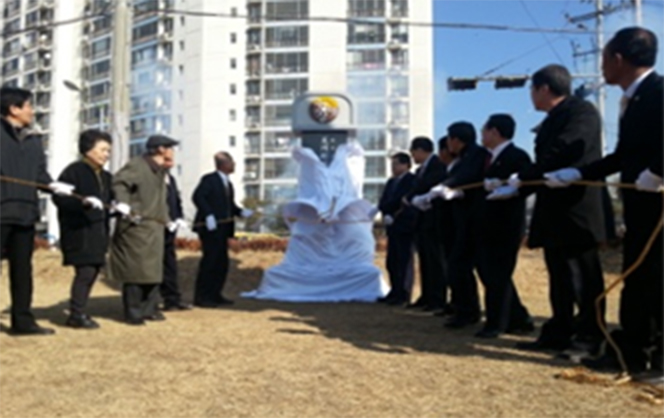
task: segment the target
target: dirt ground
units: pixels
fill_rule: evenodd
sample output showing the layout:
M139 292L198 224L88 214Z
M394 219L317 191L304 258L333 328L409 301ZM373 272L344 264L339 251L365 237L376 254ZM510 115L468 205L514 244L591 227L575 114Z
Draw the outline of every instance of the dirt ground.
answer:
M435 417L487 416L498 417L627 417L664 416L663 408L638 400L639 390L629 386L604 387L554 379L556 374L571 367L571 363L547 355L522 352L512 348L515 341L529 337L509 337L488 341L472 338L478 327L460 331L445 330L439 318L375 304L293 304L239 299L238 293L256 287L264 269L278 262L283 254L272 252L244 252L234 255L226 294L237 300L230 309L167 313L167 321L134 328L121 323L121 302L116 285L102 281L95 286L88 310L101 324L101 329L92 331L71 330L63 326L72 271L60 266L59 252L39 251L35 259L35 312L43 325L56 327L57 336L13 338L0 333L0 417ZM540 252L522 251L516 279L523 300L539 324L548 316L546 276ZM180 253L180 275L186 298L190 300L198 253ZM619 257L614 251L605 255L607 280L617 277ZM0 308L9 306L6 269L2 270ZM609 300L610 322L616 322L617 299L615 294ZM6 327L10 321L5 309L0 320ZM382 254L377 255L377 264L382 266Z

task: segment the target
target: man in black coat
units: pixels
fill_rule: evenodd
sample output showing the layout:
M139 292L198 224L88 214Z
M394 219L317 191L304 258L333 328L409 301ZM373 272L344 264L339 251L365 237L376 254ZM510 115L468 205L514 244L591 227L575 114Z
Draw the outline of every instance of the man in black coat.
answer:
M439 215L437 205L433 205L418 207L415 234L415 241L420 264L421 290L421 295L417 301L409 305L408 308L419 308L432 312L443 310L447 302L447 271L444 254L443 241L439 233L439 223L443 221ZM411 191L404 197L403 202L405 206L410 206L414 197L427 194L433 187L441 182L445 174L445 168L434 152L434 145L430 138L418 137L411 140L410 153L418 167Z
M174 165L174 160L166 160L164 167L167 171L165 178L167 191L167 201L169 217L172 221L165 228L163 272L163 280L160 286L160 292L163 302L162 311L173 311L190 310L191 306L183 302L181 293L178 283L178 271L175 241L178 229L186 226L180 194L176 181L173 175L168 172Z
M63 264L74 266L75 276L71 286L70 313L65 325L73 328L94 329L100 326L85 311L89 295L101 269L105 264L109 240L109 212L106 207L113 202L112 175L103 168L111 154L111 135L97 130L87 130L81 133L79 140L79 151L82 158L65 168L58 180L75 186L77 193L88 197L83 200L68 196L54 196L53 201L58 209L58 218L60 229L60 245L63 256Z
M390 305L401 305L409 301L411 288L407 288L407 278L410 273L412 277L413 249L413 242L416 214L413 207L402 205L402 199L411 189L416 176L410 172L411 162L410 156L404 152L400 152L391 157L392 177L388 181L380 200L378 207L382 214L387 233L388 245L386 259L386 266L390 277L391 289L388 295L380 300Z
M52 329L40 327L36 322L31 310L33 288L32 257L34 247L35 225L40 216L37 191L34 187L3 180L0 183L0 252L8 258L11 299L11 328L9 333L13 335L47 335L55 333ZM28 134L28 128L35 114L30 102L32 95L28 90L4 86L0 90L0 174L5 177L45 185L53 193L67 195L72 194L73 186L58 182L53 182L46 169L46 158L39 138Z
M662 193L647 193L646 191L661 191L662 179L662 161L664 137L663 77L654 72L657 50L657 38L651 31L641 28L633 27L620 30L606 45L603 52L603 71L606 82L612 85L619 85L624 91L621 107L618 142L615 151L602 159L579 168L567 168L550 174L552 186L564 186L575 180L584 179L599 179L617 172L621 172L621 183L636 183L640 190L622 189L623 213L626 230L623 249L623 271L633 265L643 250L662 214ZM632 372L642 371L648 367L662 375L663 352L662 347L662 322L664 314L662 300L663 284L664 252L661 229L653 246L640 266L625 279L620 301L620 324L622 329L613 333ZM620 369L614 350L608 350L606 355L596 361L584 361L587 366L606 369Z
M203 176L193 195L193 201L197 209L195 220L195 231L199 234L203 253L200 263L195 288L194 305L203 308L217 308L232 304L232 301L223 297L222 293L229 267L228 246L228 239L234 238L235 226L233 220L235 216L249 217L254 213L247 209L240 208L234 201L234 189L229 177L234 171L235 163L231 155L225 152L219 152L215 156L216 171Z
M484 327L475 336L482 338L494 338L505 332L529 332L534 330L532 320L528 312L521 302L512 277L516 266L518 253L525 231L525 217L526 203L524 195L505 200L488 200L480 202L482 209L479 227L478 272L485 289L485 303L486 321ZM492 154L485 176L485 188L490 192L513 174L525 170L531 163L531 159L525 151L515 146L512 141L516 126L514 119L508 114L491 115L482 130L482 141L484 146Z
M544 325L538 339L533 342L517 343L518 348L537 350L566 350L574 342L574 348L593 353L597 349L602 337L597 321L595 299L605 288L598 252L598 243L604 240L604 224L600 189L587 187L555 190L543 186L536 188L536 201L529 234L529 244L531 248L543 247L546 265L549 273L550 299L553 316ZM601 122L599 114L592 104L571 95L571 77L567 69L558 65L549 65L536 72L532 77L531 96L535 109L549 113L540 126L535 141L535 163L512 178L510 185L498 189L494 192L496 197L515 195L519 181L542 180L545 173L568 166L581 167L601 157ZM575 303L579 309L578 318L573 317ZM604 305L601 306L600 318L604 318ZM520 191L525 195L530 191L526 188Z
M483 195L482 190L476 188L463 191L453 190L458 187L483 181L484 173L490 154L476 143L476 132L472 124L465 122L457 122L450 125L447 130L447 146L452 154L456 156L456 160L448 172L441 186L437 188L439 196L452 203L452 216L451 223L453 228L454 244L449 253L449 275L453 298L454 315L444 325L449 328L462 328L478 322L480 318L479 299L474 271L476 264L481 202Z

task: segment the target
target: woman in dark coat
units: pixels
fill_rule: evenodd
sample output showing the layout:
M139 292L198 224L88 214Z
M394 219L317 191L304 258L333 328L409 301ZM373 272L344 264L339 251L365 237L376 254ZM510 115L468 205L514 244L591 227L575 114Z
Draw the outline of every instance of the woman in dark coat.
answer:
M87 130L81 133L79 140L79 149L82 159L69 165L60 175L59 180L74 185L77 194L88 197L82 200L72 197L54 196L53 200L58 208L58 218L60 226L60 239L64 265L75 266L75 275L71 289L70 312L66 325L71 327L91 329L100 327L91 317L84 312L92 287L105 261L109 238L109 213L106 208L112 201L111 174L102 168L110 157L111 145L111 138L109 134L96 130Z

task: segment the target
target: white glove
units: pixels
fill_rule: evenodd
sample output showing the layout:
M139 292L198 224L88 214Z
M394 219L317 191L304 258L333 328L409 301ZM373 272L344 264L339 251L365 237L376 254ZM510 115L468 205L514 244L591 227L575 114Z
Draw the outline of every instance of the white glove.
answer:
M508 185L502 186L496 189L490 194L485 198L488 200L504 200L516 197L518 194L518 188Z
M430 200L436 197L444 198L445 194L445 190L449 188L441 184L439 184L431 188L431 189L428 194L430 196Z
M503 181L501 179L495 178L486 178L484 181L484 189L488 192L492 192L503 185Z
M99 198L92 196L88 196L83 199L83 202L89 206L93 209L103 210L104 206L102 202Z
M251 217L254 213L254 211L249 209L242 209L241 213L241 217L243 218L247 218Z
M379 211L379 209L375 206L371 208L367 214L368 218L372 220L373 220Z
M547 187L554 188L562 188L567 187L573 182L582 179L582 174L578 169L572 168L565 168L556 171L544 174L544 178L548 180L545 183Z
M176 221L170 221L166 226L167 230L172 233L173 233L177 230L178 226L178 225Z
M71 196L76 186L62 182L56 181L49 184L48 187L52 192L58 195Z
M120 214L124 216L129 216L131 212L131 208L128 204L124 203L115 203L112 208L112 211Z
M412 198L411 204L420 210L423 211L429 210L432 206L430 202L431 197L427 194L423 194L425 195L419 195Z
M391 215L387 215L383 217L383 223L385 226L389 226L393 224L394 223L394 219Z
M181 218L177 218L175 222L177 224L177 228L187 228L188 226L187 222L183 219Z
M645 169L647 170L642 171L639 176L635 183L638 190L648 192L660 192L664 190L663 178L653 173L649 169Z
M521 185L521 180L519 177L518 173L513 173L509 178L507 182L508 185L514 188L518 189Z
M217 228L217 221L214 215L208 215L205 220L208 231L215 231Z

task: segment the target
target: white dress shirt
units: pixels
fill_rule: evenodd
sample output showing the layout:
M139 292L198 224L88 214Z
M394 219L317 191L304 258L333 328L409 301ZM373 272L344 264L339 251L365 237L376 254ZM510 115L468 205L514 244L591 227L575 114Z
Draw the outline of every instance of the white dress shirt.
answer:
M504 149L508 147L511 143L511 141L506 141L492 149L489 149L489 153L490 152L492 156L491 160L491 164L493 164Z

